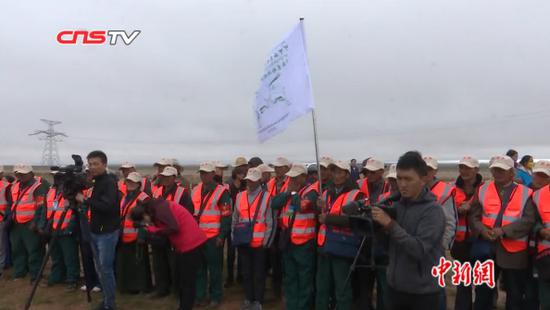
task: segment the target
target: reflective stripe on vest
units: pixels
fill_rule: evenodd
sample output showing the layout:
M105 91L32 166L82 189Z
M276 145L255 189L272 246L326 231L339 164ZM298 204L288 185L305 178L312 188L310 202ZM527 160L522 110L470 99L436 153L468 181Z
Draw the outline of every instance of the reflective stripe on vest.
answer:
M185 188L181 186L177 185L175 192L173 194L169 194L165 199L165 200L173 202L180 204L181 198L182 198L185 191ZM164 188L163 186L159 186L153 193L153 197L156 198L162 198L163 196L163 192Z
M290 179L289 177L285 177L285 182L284 180L283 184L279 190L277 190L276 182L276 178L274 177L268 181L267 184L267 190L272 197L273 197L278 194L286 191L287 190Z
M547 185L535 192L533 196L533 201L541 220L543 227L550 230L550 186ZM542 239L538 234L537 237L537 241L538 243L537 248L537 252L540 253L545 250L550 248L550 241Z
M248 202L248 191L242 191L237 194L236 199L235 211L239 213L239 223L249 223L252 221L257 208L259 207L260 209L257 216L256 221L253 227L253 237L249 247L256 248L263 246L266 230L266 215L270 197L269 193L265 191L261 202L258 198L262 195L262 191L260 191L251 206Z
M18 199L19 194L20 190L20 182L15 183L12 188L12 199L13 203L12 208L12 213L15 212L15 218L16 222L22 224L30 222L34 217L36 209L36 203L34 195L35 190L40 186L40 182L35 181L28 190L23 190L24 194Z
M52 227L54 231L57 230L61 216L66 207L68 206L69 202L59 195L57 198L56 196L57 205L58 205L57 209L53 210L53 218ZM72 216L72 210L68 209L61 225L61 230L65 230L68 226L71 220Z
M445 203L451 196L453 192L453 186L441 181L437 181L437 183L432 187L431 192L436 196L437 202L441 205L445 204Z
M458 209L457 212L458 218L455 236L455 240L459 242L463 241L469 237L468 227L467 214L462 215L458 213ZM454 193L454 200L455 208L461 207L463 203L471 203L473 199L474 195L468 200L466 199L466 195L464 191L456 186Z
M7 208L6 190L9 185L7 181L0 179L0 221L1 223L4 219L4 215L6 214Z
M478 198L483 210L481 220L484 225L489 228L494 228L495 222L502 207L500 198L493 180L486 183L481 186L478 192ZM521 219L527 201L531 194L531 190L525 186L520 184L517 184L511 195L507 206L505 206L505 210L502 219L502 226L505 226ZM527 249L528 245L527 236L518 239L504 238L501 239L501 243L506 250L511 253L519 252Z
M56 200L58 204L59 202L59 196L56 189L52 187L48 191L47 195L46 196L46 207L47 211L46 218L48 220L52 218L53 213L55 210L55 206Z
M137 240L138 233L138 229L134 228L134 223L131 219L131 214L132 210L136 207L138 201L142 202L149 198L149 196L143 192L140 192L137 197L137 198L132 201L123 208L125 198L124 196L121 200L120 208L121 216L124 216L122 224L123 231L122 238L122 243L129 243L133 242Z
M316 235L316 227L317 225L316 216L313 210L306 213L298 212L295 217L290 237L291 242L296 245L301 245L306 243L311 240L315 239ZM282 227L288 228L290 223L291 218L295 212L289 211L291 201L290 197L288 201L283 209L281 215L281 219ZM308 187L304 187L300 194L300 199L305 199L310 192L317 190L313 185Z
M221 224L221 211L218 205L219 200L225 189L222 185L216 183L216 186L212 193L206 202L204 202L204 209L198 221L200 227L209 239L219 235ZM200 211L202 199L202 193L203 183L199 183L192 191L192 199L194 207L194 216L197 217Z
M341 210L342 206L346 205L356 200L357 195L361 192L358 190L352 190L348 192L339 195L332 205L329 211L329 214L334 215L341 215ZM322 246L325 244L326 232L326 224L320 224L317 240L318 246ZM350 234L351 230L348 228L343 228L339 229L334 226L333 231L336 233L341 233ZM323 197L326 202L329 203L327 199L328 197L328 191L324 190Z

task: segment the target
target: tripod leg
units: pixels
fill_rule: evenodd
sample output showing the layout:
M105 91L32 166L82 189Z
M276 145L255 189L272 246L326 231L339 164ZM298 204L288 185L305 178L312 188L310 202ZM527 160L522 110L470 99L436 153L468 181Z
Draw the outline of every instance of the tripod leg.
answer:
M365 243L366 243L367 236L364 236L362 239L360 246L353 261L345 281L344 287L347 287L348 283L349 282L354 271L356 267L357 263L358 260L360 256Z
M48 261L51 254L51 250L53 245L56 241L57 237L53 236L50 241L50 243L45 254L40 268L36 279L33 284L33 287L30 295L25 305L25 310L29 309L37 289L39 283L41 279L46 265Z

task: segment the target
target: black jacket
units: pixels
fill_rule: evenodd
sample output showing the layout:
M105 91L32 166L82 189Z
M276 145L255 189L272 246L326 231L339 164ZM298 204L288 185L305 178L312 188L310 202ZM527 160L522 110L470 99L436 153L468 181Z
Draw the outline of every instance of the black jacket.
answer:
M106 173L94 178L94 184L91 198L90 198L85 201L91 211L90 229L93 234L102 234L111 233L120 228L120 209L119 204L120 200L118 188L116 179Z

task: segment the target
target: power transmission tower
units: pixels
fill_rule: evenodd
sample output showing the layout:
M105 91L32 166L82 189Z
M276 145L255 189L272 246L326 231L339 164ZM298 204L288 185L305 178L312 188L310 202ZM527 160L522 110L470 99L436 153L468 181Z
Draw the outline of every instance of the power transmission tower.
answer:
M63 122L44 119L40 120L48 125L48 130L37 130L33 133L29 134L29 136L43 134L43 136L38 139L46 141L45 144L42 156L42 164L50 166L59 165L59 157L57 143L63 141L58 137L69 137L64 133L55 131L54 126L62 123Z

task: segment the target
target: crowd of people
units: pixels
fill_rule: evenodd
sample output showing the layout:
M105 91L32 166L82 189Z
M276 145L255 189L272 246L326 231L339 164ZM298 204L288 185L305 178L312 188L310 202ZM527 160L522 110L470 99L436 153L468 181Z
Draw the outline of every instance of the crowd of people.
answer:
M524 156L518 163L518 152L511 150L505 154L492 157L488 165L492 178L483 180L479 160L465 155L457 165L458 176L454 182L438 180L438 159L413 151L403 154L395 164L387 165L377 158L368 158L361 164L322 157L318 166L294 163L281 156L269 165L256 156L250 159L239 157L233 161L231 177L226 180L223 173L228 167L218 162L202 162L199 167L200 183L192 186L181 179L181 167L174 159L162 159L154 164L157 170L151 178L141 175L134 164L127 162L120 166L121 180L107 169L107 155L99 150L87 155L87 186L73 197L68 197L61 175L53 174L53 183L34 175L32 166L24 164L14 165L14 179L0 170L0 272L11 266L13 281L20 281L29 274L31 282L42 280L42 287L64 284L70 292L79 289L103 293L103 300L96 309L116 309L115 294L149 294L151 298L163 298L173 293L179 296L179 309L218 308L223 302L224 288L241 283L245 296L240 309L262 309L268 277L275 297L283 300L284 308L289 310L368 309L447 309L447 294L432 274L432 268L446 255L461 262L495 261L495 279L501 278L500 289L506 293L506 309L550 309L550 161L533 162L533 156ZM495 304L498 287L458 285L453 309L491 309ZM38 273L47 247L51 252L51 268L43 280ZM85 285L81 287L81 269L86 275Z

